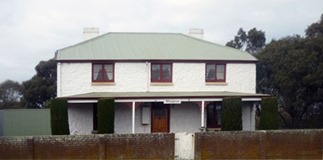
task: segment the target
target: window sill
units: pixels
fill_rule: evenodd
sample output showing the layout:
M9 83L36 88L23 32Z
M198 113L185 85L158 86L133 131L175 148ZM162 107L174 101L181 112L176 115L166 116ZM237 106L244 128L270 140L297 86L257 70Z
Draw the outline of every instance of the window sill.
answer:
M116 82L92 82L91 85L94 86L108 85L112 85L111 86L116 84L114 83Z
M225 86L229 84L225 82L207 82L204 84L208 85L212 85Z
M171 82L151 82L150 85L153 86L173 86L173 83Z

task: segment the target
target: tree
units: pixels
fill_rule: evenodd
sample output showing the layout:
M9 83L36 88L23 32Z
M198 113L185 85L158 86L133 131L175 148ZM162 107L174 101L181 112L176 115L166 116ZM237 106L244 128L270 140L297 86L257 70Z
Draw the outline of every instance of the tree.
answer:
M261 112L260 116L259 129L264 130L274 129L278 129L279 125L278 114L278 107L277 98L275 97L265 97L267 98L263 98L261 102Z
M99 134L110 133L114 133L114 128L115 110L114 99L111 99L103 98L98 100L98 106L97 104L98 110L98 132Z
M227 46L238 49L242 49L242 47L244 47L247 40L247 35L245 31L241 28L240 28L237 33L237 34L234 38L234 39L226 43L226 47Z
M11 80L7 80L1 83L0 84L0 109L20 108L20 106L21 108L20 99L22 95L22 86L17 82Z
M278 40L273 40L256 56L259 60L257 79L257 90L264 93L269 93L277 96L283 109L279 109L285 111L290 115L286 116L281 115L285 123L286 122L291 122L284 125L289 128L303 128L308 126L307 122L315 116L320 117L323 113L315 113L322 111L316 108L322 107L323 99L323 30L323 16L321 16L321 20L309 26L306 30L306 36L302 37L298 35L284 37ZM288 116L292 120L286 119Z
M68 119L68 106L67 99L60 98L56 98L49 101L48 105L50 109L50 113L51 117L50 121L51 123L51 127L52 135L69 135L70 133Z
M265 36L265 32L264 32L260 30L259 31L255 28L254 28L248 31L247 39L247 42L246 51L252 54L256 54L258 53L264 48L266 40Z
M232 47L238 49L248 52L252 54L256 54L258 53L264 48L266 40L265 36L265 32L264 32L255 28L252 29L247 32L249 33L246 33L241 27L238 31L237 35L234 38L234 39L226 43L226 46Z
M54 59L51 59L47 61L42 61L35 67L36 73L31 79L26 81L22 83L23 87L23 97L24 103L27 107L28 108L44 108L49 100L55 97L56 97L56 73L57 75L56 67L56 63Z
M223 104L221 115L221 130L225 131L229 131L242 130L242 115L241 102L241 98L239 97L225 97L224 99L223 97L222 106Z

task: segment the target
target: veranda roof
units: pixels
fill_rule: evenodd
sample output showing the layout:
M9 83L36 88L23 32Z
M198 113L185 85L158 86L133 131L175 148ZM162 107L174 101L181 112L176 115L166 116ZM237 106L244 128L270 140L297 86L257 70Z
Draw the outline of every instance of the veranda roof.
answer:
M126 99L144 99L163 98L167 98L171 99L176 98L215 98L232 97L253 98L257 98L266 97L270 95L264 94L243 93L235 92L229 92L223 91L225 92L93 92L75 95L67 96L64 98L73 99L92 99L105 98Z

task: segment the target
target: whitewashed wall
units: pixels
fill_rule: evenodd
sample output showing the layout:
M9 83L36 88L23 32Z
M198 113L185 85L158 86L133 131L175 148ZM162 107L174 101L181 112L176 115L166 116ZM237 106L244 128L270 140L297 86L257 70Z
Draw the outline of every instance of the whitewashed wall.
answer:
M149 63L115 63L115 83L113 84L98 85L91 82L91 63L58 63L57 68L58 66L58 85L57 87L58 97L63 96L67 96L92 92L142 92L151 91L155 92L162 91L172 91L177 92L184 91L229 91L234 92L255 93L256 79L256 68L255 64L245 64L231 63L227 64L226 84L209 84L205 83L205 63L173 63L173 82L169 85L155 85L150 83L150 73Z
M256 110L254 106L254 103L252 102L243 102L242 107L242 130L245 131L254 131L255 129L255 115Z
M69 104L68 109L68 116L70 132L71 135L76 135L91 134L91 133L93 129L93 105L91 104Z
M200 131L199 129L201 128L201 114L200 107L193 103L181 103L183 104L176 105L172 105L170 108L170 132L175 132L173 133L182 132L187 132L192 133Z
M132 110L131 106L127 106L126 104L120 103L118 104L116 104L115 111L115 133L132 133ZM151 131L151 125L150 121L149 124L142 124L142 108L143 107L140 106L136 107L135 118L135 133L150 133ZM149 112L145 114L149 114L149 118L150 116L150 112ZM149 105L149 109L150 111L150 107Z

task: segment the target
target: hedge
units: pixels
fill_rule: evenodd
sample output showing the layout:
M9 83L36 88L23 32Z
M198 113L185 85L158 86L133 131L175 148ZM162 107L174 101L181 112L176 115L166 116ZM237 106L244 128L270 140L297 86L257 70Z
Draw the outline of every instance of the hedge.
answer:
M103 98L98 100L98 106L97 104L98 110L98 132L99 134L110 133L114 133L114 126L115 110L115 106L114 99L111 99Z
M242 130L242 119L241 98L239 97L224 97L222 103L221 122L221 130L224 131L229 131Z
M260 116L259 129L264 130L278 129L279 125L278 109L278 105L277 98L275 97L265 97L267 98L263 98L261 102L261 111Z
M50 100L49 104L50 112L50 118L52 135L69 135L70 133L68 119L68 109L67 111L68 106L67 99L59 98L54 99Z

